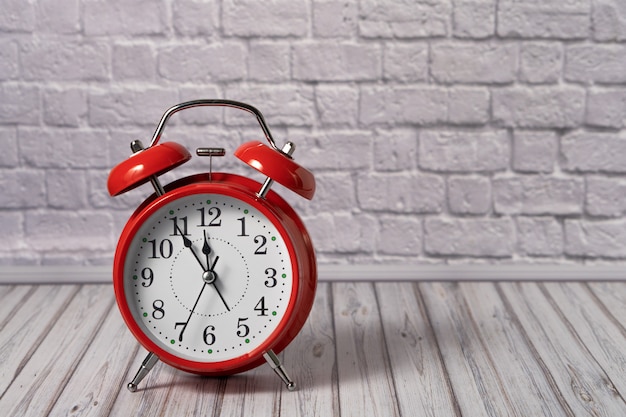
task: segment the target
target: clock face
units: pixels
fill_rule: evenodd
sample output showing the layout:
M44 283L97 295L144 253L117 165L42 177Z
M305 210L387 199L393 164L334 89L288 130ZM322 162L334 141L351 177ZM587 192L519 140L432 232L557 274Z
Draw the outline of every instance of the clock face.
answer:
M278 221L247 202L228 195L203 193L188 195L171 200L157 208L144 219L134 234L125 255L123 284L126 303L134 321L142 333L159 348L175 357L195 362L220 362L240 358L259 348L280 329L281 323L288 314L295 289L292 256Z

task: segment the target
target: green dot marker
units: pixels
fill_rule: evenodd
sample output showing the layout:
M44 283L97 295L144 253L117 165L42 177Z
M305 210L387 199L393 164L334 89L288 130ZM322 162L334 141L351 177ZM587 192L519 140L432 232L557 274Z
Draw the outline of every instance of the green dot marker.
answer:
M175 344L175 340L173 339L171 339L170 342L171 344Z
M211 204L211 200L210 199L206 201L207 204ZM212 350L209 351L212 352Z
M143 317L147 317L148 315L148 313L144 312L143 315Z
M247 210L246 208L244 211L244 214L248 214L249 212L248 208Z
M274 235L271 239L272 241L276 241L276 237Z
M275 316L277 315L277 312L276 311L272 311L272 315Z
M212 349L208 349L207 353L208 352L210 354L214 353L213 352L213 350Z
M143 238L142 240L144 243L147 242L147 238Z
M138 278L138 276L137 275L133 275L133 280L137 280Z
M250 343L250 339L245 339L245 343Z
M286 278L287 276L284 272L282 275L282 278Z
M174 213L174 210L170 210L169 213L171 215L175 214Z

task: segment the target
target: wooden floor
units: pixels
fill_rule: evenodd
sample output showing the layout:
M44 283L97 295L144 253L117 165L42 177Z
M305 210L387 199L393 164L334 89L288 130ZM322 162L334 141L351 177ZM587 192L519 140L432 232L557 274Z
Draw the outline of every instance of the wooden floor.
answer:
M336 283L320 283L313 312L302 332L280 356L299 389L289 393L267 365L230 378L203 378L184 373L158 363L134 394L125 389L146 354L126 330L114 302L111 285L0 286L0 415L5 416L382 416L626 416L626 283Z

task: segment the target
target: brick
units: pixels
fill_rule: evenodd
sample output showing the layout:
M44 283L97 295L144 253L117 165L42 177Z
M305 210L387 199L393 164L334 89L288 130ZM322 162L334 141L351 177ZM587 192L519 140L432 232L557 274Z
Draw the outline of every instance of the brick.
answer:
M493 172L508 169L510 157L510 140L506 131L451 131L425 130L420 133L418 159L419 167L426 170L456 172Z
M416 167L417 151L417 134L414 130L404 129L394 129L392 130L377 131L373 144L373 150L374 168L379 171L405 171L414 169Z
M491 185L489 179L484 177L462 176L448 177L448 202L451 213L461 215L475 215L488 213L491 208Z
M87 183L84 171L68 170L47 170L45 182L47 192L48 206L57 209L66 209L75 210L85 208L87 204Z
M458 38L468 38L479 39L492 37L495 33L496 0L455 0L453 12L453 35Z
M375 249L377 222L375 218L368 215L341 212L339 213L322 213L309 217L304 217L303 219L310 233L316 249L317 253L339 254L372 253Z
M592 221L569 219L565 219L565 253L570 256L575 256L593 258L622 258L626 257L626 222L620 219L616 220Z
M626 122L626 89L622 88L589 88L587 96L587 103L585 121L587 125L598 127L619 129L624 127Z
M178 94L176 90L153 87L145 88L127 88L123 90L111 90L91 93L89 97L89 123L93 126L144 125L155 127L163 114L167 109L178 102Z
M117 44L113 46L112 59L112 72L114 80L121 80L154 81L156 73L156 54L151 44Z
M328 42L304 43L295 44L292 51L293 73L293 79L307 81L357 81L376 80L381 78L381 51L378 46L369 44L342 43Z
M577 131L562 136L561 143L562 169L567 171L584 172L593 172L626 173L626 136L621 133L592 132Z
M324 85L322 84L315 87L315 101L319 118L321 123L327 126L348 126L353 127L357 125L358 121L359 99L359 92L357 88L351 86L335 85Z
M417 38L441 36L445 36L449 34L451 7L449 3L420 1L408 2L401 0L365 0L360 2L359 15L359 34L366 38Z
M381 216L379 222L380 231L377 241L377 253L385 255L396 255L401 256L420 255L422 251L422 228L421 219L410 216Z
M490 95L488 89L483 87L454 87L449 90L448 95L448 123L456 125L483 125L489 122L490 116Z
M309 202L306 202L306 206L305 210L307 213L326 212L335 212L343 210L353 210L357 205L357 198L355 190L354 180L350 173L338 172L330 173L315 173L316 183L316 189L315 198ZM300 197L299 200L304 201Z
M572 0L565 2L561 0L500 0L498 4L497 23L497 34L502 37L541 38L574 39L583 39L589 36L589 0Z
M424 43L418 43L402 44L390 43L385 46L383 60L383 78L387 80L402 82L420 82L428 80L428 66L429 56L428 45Z
M20 168L13 170L5 170L0 177L0 189L2 189L2 193L0 193L0 206L4 209L23 209L44 207L46 204L46 194L44 173L40 171Z
M513 82L516 78L518 49L517 45L508 43L482 43L460 42L444 42L442 43L432 43L431 48L431 72L434 79L442 83L464 83L497 84Z
M585 211L591 216L614 217L621 217L626 211L626 181L621 178L611 177L589 176L586 180L586 188Z
M9 124L15 124L34 125L39 124L40 118L40 92L38 87L30 86L19 84L6 84L0 83L0 123Z
M622 41L626 40L626 4L621 0L594 0L592 10L592 24L593 38L598 41Z
M322 38L348 38L352 37L356 34L358 13L358 5L354 2L348 2L332 0L328 1L316 1L312 3L313 29L313 33L315 37Z
M563 254L564 240L563 228L559 221L553 218L545 217L526 217L522 216L517 218L517 232L519 249L521 254L532 256L541 256L545 257L552 256L558 256Z
M521 176L517 177L500 177L493 180L494 211L499 214L556 215L566 215L579 214L583 213L584 191L584 181L579 178L562 178L538 176Z
M386 173L362 175L357 178L357 195L359 207L364 210L398 213L440 213L444 207L445 185L442 177L426 174Z
M25 226L25 234L30 245L34 250L43 251L86 251L105 250L109 251L113 249L112 228L112 219L109 213L89 211L57 211L47 212L35 211L26 213Z
M583 122L585 107L585 93L584 89L572 86L567 87L563 86L554 87L550 86L539 86L531 88L517 86L492 89L492 106L493 118L495 122L504 126L515 127L542 128L565 128L578 126Z
M400 124L421 125L427 125L445 122L447 118L448 95L446 90L438 87L426 86L388 86L384 87L374 86L362 86L361 91L359 121L365 125L379 124L396 125Z
M66 34L74 34L80 32L80 21L79 0L65 0L61 8L56 0L38 0L36 12L37 24L37 31L41 33Z
M308 6L306 0L277 0L270 2L261 2L254 0L224 0L222 6L222 25L225 36L254 37L273 37L302 36L306 35L309 27Z
M550 131L514 131L513 154L513 168L518 171L540 173L538 172L547 173L553 172L558 150L558 139L555 133Z
M19 162L18 149L17 132L15 128L0 128L0 146L2 150L0 153L0 167L13 167L17 166Z
M110 167L110 160L107 147L103 146L108 140L108 132L101 130L57 129L19 128L18 133L21 157L24 165L40 168L99 168Z
M622 70L626 65L626 45L579 44L577 44L566 47L565 58L564 76L567 81L586 83L620 84L626 82L626 73Z
M307 132L290 134L288 139L295 143L297 147L294 156L298 163L313 171L324 170L335 170L340 171L361 170L369 168L373 134L368 131L330 131L315 133ZM298 146L302 146L302 151L298 151Z
M164 35L167 30L166 12L167 6L165 0L88 0L83 2L82 9L84 30L86 35L91 36L118 35Z
M270 127L277 125L304 126L311 126L315 119L315 108L313 87L306 85L253 85L243 86L234 84L225 87L225 96L229 99L251 103L261 111ZM226 125L249 125L258 126L256 119L250 114L240 111L226 111L225 116Z
M19 74L19 70L18 47L16 42L12 41L4 41L0 43L0 81L9 80L18 78Z
M533 84L550 84L557 83L560 79L563 62L563 52L561 44L557 43L537 42L531 42L522 44L520 52L520 67L519 76L520 80Z
M246 53L244 45L238 42L226 42L206 45L200 44L187 44L164 47L158 50L157 73L166 80L185 82L230 81L239 80L245 77L246 71L245 57Z
M218 22L219 6L217 0L185 0L181 1L177 1L172 4L172 22L176 33L185 36L205 36L213 34L219 26Z
M492 257L496 258L511 257L514 251L514 243L515 232L512 220L507 218L487 218L465 219L433 218L425 219L424 230L425 251L428 255L439 256L459 256L482 257Z
M0 13L0 30L7 32L32 32L35 28L36 22L35 9L36 5L34 0L25 1L23 0L3 0L2 5L2 13Z
M78 127L82 120L86 118L88 112L87 101L87 92L81 89L75 88L54 88L45 90L43 96L43 118L46 124L53 126L59 126Z
M22 74L25 80L34 81L107 81L110 77L110 66L111 54L109 45L105 42L95 41L68 41L44 40L22 44L21 48Z
M290 50L289 43L275 42L258 41L250 43L248 58L248 79L255 81L270 81L277 82L289 80L291 75Z
M22 213L12 212L0 212L0 227L2 231L3 237L0 241L0 251L13 251L15 250L26 249L23 226L24 221Z

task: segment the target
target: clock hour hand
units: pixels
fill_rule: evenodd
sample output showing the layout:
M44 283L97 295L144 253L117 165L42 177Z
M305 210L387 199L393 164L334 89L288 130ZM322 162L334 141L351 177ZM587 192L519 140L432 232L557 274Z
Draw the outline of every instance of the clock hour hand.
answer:
M201 260L193 248L193 245L190 239L186 237L184 233L182 231L176 223L175 227L177 231L181 234L183 241L184 247L189 248L192 253L200 265L202 269L202 270L206 272L206 270Z

